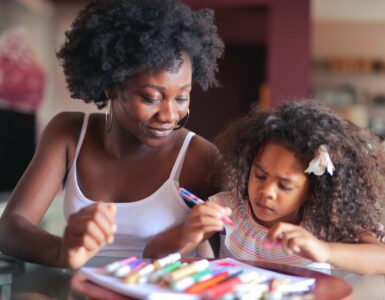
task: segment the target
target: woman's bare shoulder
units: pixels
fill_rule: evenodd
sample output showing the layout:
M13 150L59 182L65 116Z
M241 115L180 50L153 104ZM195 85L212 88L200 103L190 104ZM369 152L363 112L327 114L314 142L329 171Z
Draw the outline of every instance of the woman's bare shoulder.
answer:
M198 158L207 157L209 158L218 154L218 150L216 146L214 144L203 137L199 135L195 135L192 139L189 148L189 152L190 152L198 157Z
M219 152L215 145L201 136L195 135L191 141L188 149L183 167L181 181L185 181L188 186L190 184L191 190L203 197L206 197L217 192L218 190L214 181L215 177L216 163L219 157Z
M55 153L58 155L66 155L67 159L71 162L75 151L84 117L84 113L72 112L61 112L54 116L48 123L45 127L41 137L40 136L39 143L38 152L44 155L52 155Z
M49 122L45 128L43 135L49 136L51 138L57 141L61 140L67 142L76 141L79 135L82 124L84 117L84 113L78 112L61 112L54 116Z

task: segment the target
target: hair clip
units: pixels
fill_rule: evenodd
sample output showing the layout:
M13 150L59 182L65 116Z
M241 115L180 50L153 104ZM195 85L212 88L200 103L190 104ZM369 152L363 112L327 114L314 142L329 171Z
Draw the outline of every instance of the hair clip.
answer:
M325 171L327 171L332 176L335 169L335 168L330 158L326 145L320 145L316 152L315 156L310 162L307 169L303 172L308 173L313 173L318 176L324 175Z

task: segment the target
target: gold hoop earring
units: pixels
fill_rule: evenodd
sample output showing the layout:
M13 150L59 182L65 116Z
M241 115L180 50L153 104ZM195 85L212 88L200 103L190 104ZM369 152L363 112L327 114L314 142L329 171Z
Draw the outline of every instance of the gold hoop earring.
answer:
M186 116L182 118L179 122L173 129L174 130L178 130L185 126L187 124L189 117L189 110L188 108Z
M106 132L109 133L111 132L112 126L113 115L112 106L112 101L108 99L107 100L107 105L105 113L106 128Z

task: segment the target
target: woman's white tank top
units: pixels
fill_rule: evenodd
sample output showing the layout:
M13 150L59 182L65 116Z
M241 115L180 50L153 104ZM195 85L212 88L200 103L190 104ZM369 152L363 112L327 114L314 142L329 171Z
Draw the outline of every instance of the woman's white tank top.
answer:
M195 133L189 132L186 136L168 179L151 195L141 200L127 203L116 203L116 217L117 231L114 237L114 242L102 248L96 255L101 256L126 257L131 256L142 257L142 252L145 246L151 238L160 233L166 229L183 222L190 210L178 193L179 177L186 153L190 142ZM70 169L64 189L64 215L67 222L70 215L77 212L84 207L95 203L95 201L86 198L78 186L76 166L77 158L80 151L87 128L88 120L88 116L86 113L83 123L78 143L76 149L74 161Z

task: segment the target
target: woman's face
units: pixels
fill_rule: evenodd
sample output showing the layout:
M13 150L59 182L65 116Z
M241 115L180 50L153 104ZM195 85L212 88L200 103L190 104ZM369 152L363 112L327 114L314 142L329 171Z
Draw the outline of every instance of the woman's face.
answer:
M112 102L114 118L118 121L119 125L133 135L144 144L151 147L155 147L163 145L167 142L178 122L187 115L189 106L192 81L192 69L190 61L185 57L183 57L183 63L178 70L171 71L167 71L163 69L151 72L142 72L131 77Z
M307 197L309 186L309 180L304 172L304 168L292 152L279 144L269 143L260 150L255 159L250 172L248 189L248 193L253 216L257 222L266 227L270 228L278 222L298 223L300 221L298 213L300 208Z

